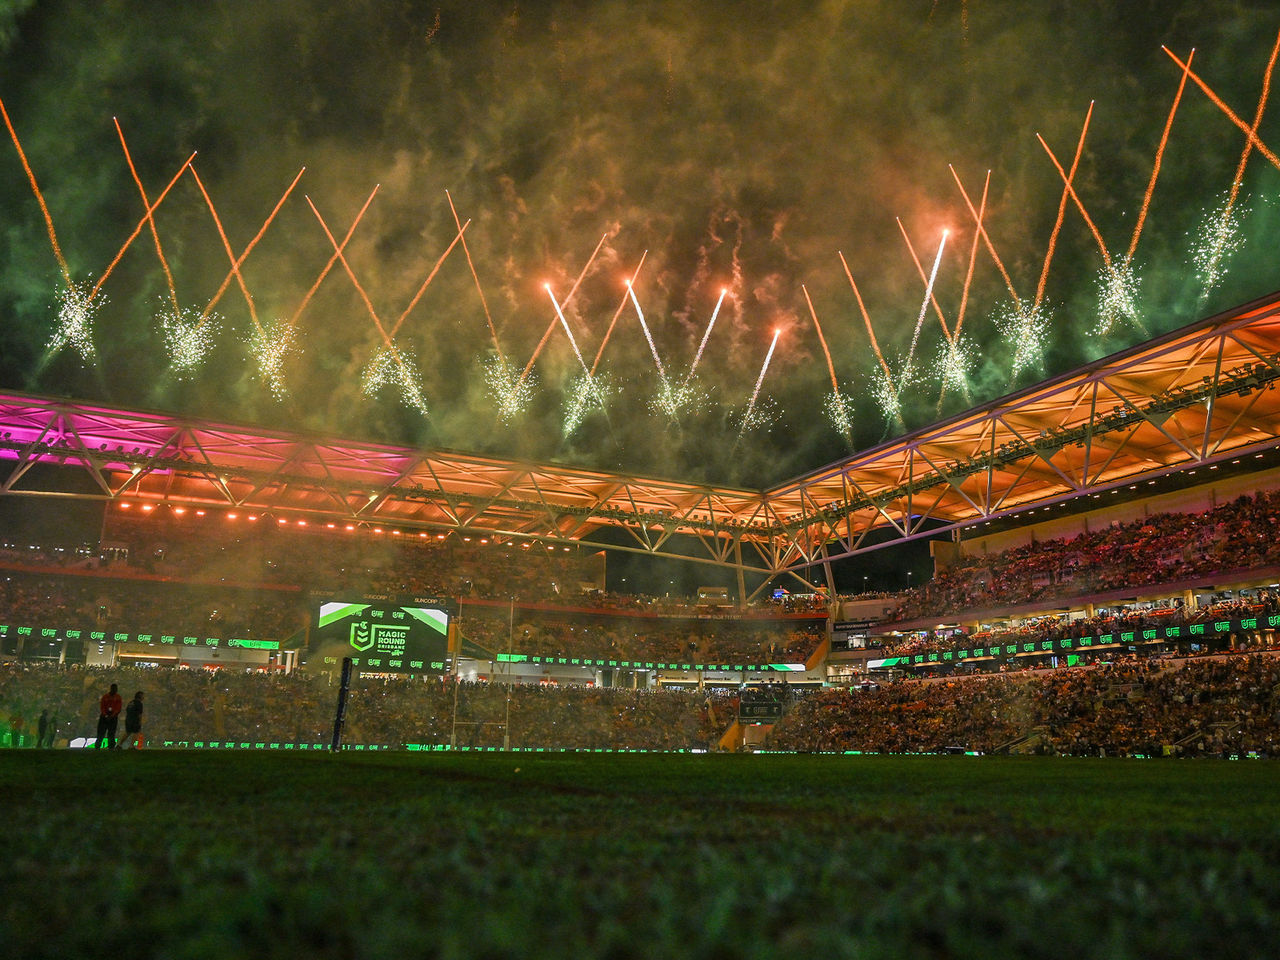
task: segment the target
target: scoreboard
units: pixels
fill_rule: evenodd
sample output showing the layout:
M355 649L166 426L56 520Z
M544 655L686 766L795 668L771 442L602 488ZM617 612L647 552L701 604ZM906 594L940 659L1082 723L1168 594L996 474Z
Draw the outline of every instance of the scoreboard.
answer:
M452 601L435 598L391 598L325 599L317 605L311 647L327 663L340 663L344 657L351 657L354 667L364 672L417 673L441 673L447 670L449 624L454 612Z

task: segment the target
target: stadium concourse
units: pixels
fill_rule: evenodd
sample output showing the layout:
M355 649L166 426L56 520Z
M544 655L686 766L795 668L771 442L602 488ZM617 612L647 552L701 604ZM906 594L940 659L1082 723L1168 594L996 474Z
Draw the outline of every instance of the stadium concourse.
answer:
M333 722L334 676L345 655L357 666L346 743L354 748L739 749L1274 754L1280 586L1280 474L1275 327L1280 301L1273 297L1191 326L767 491L753 492L302 437L16 395L0 398L0 457L13 466L3 487L10 503L27 494L46 511L91 509L93 534L12 535L0 552L0 703L10 744L30 744L36 716L54 719L58 743L80 743L89 732L100 687L148 690L146 735L152 744L316 750ZM604 554L610 550L717 565L736 574L739 589L650 598L606 589ZM838 595L832 566L929 537L935 572L926 584L892 594ZM587 539L610 529L623 541ZM765 589L786 580L798 593Z

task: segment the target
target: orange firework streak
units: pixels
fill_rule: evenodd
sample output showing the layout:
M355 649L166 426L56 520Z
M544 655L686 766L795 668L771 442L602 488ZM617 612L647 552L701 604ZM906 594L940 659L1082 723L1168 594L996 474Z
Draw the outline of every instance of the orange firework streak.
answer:
M469 220L460 226L458 232L446 250L441 254L430 273L403 312L397 319L390 333L393 338L401 327L409 314L417 304L445 260L459 242L463 241L464 233L471 221Z
M806 287L802 283L802 290L818 336L827 363L834 392L838 395L839 391L838 383L831 356L814 308Z
M599 347L590 371L593 376L616 324L629 299L629 290L633 286L647 255L647 249L643 254L635 270L626 284L627 290L622 297L609 326Z
M51 216L22 146L2 100L0 100L0 112L16 149L29 182L44 218L54 254L68 287L72 287L69 268L59 245Z
M328 261L316 280L306 294L289 322L290 327L296 325L304 311L333 266L338 260L379 189L381 185L376 185L351 224L340 245L337 246L335 253L331 255Z
M903 224L899 218L896 219L905 242L922 280L925 284L928 295L948 343L954 343L954 339L949 329L946 321L932 288L930 287L928 278L924 271Z
M1016 306L1020 307L1021 303L1010 277L1002 261L996 251L983 222L953 167L949 165L950 169L965 202L977 225L977 231L983 240L989 253L998 269ZM989 185L990 171L987 172L987 182ZM984 187L984 197L986 193L986 187Z
M881 366L891 391L896 393L891 372L876 338L869 316L847 263L842 252L837 252L856 298L874 352Z
M214 218L229 258L232 262L231 269L213 297L202 313L201 324L207 319L229 285L232 275L236 278L249 306L251 316L260 334L262 330L257 320L256 309L240 272L240 266L264 235L305 171L305 167L301 168L289 186L280 198L257 233L237 259L232 252L219 218L208 194L193 166L192 170Z
M523 383L558 323L558 318L553 318L542 337L518 379L517 384ZM562 309L569 303L608 235L604 234L601 238L565 299L561 304Z
M1195 82L1206 95L1241 131L1245 133L1249 143L1275 166L1280 169L1280 159L1256 134L1202 79L1166 47L1162 47L1174 62L1185 69L1191 80Z
M176 294L175 285L169 265L164 255L157 229L150 207L150 203L143 184L136 170L121 127L117 118L113 117L113 122L116 128L128 166L138 189L144 206L148 211L145 218L153 238L157 254L163 269L175 314L180 310Z
M1161 166L1163 154L1168 140L1172 125L1184 91L1189 71L1191 59L1194 55L1194 48L1187 59L1177 91L1166 121L1156 152L1151 175L1141 206L1126 256L1126 260L1131 260L1138 244L1148 211Z
M501 348L493 320L466 242L465 237L462 237L462 244L467 263L473 277L500 364L505 376L506 366L506 361ZM460 219L454 206L450 192L446 190L446 194L453 217L461 235L462 228Z
M155 201L149 205L144 215L138 222L134 229L97 281L89 294L88 301L92 302L107 279L160 204L165 198L190 165L196 154L193 152L175 174Z
M977 226L971 247L971 252L967 271L962 290L962 296L956 323L954 342L959 340L960 333L965 315L972 277L974 272L980 236L984 233L982 223L988 196L990 177L990 171L988 171L976 219Z
M1082 129L1069 175L1065 176L1066 186L1061 197L1056 220L1048 244L1040 278L1037 287L1033 308L1038 308L1042 302L1050 265L1052 260L1060 230L1065 218L1065 211L1070 189L1070 185L1075 175L1082 152L1093 108L1093 102L1091 101Z
M309 197L305 198L329 240L335 251L336 256L359 294L367 310L383 339L387 347L391 349L398 362L402 364L397 351L390 337L387 333L366 292L351 268L342 251L323 218Z
M1224 208L1221 222L1226 223L1238 195L1243 177L1269 97L1271 78L1280 48L1280 33L1275 43L1264 75L1262 89L1256 109L1254 121L1250 129L1230 190L1227 203Z
M1048 154L1051 160L1063 179L1066 191L1074 202L1099 247L1104 263L1108 270L1112 270L1112 261L1108 250L1100 232L1081 201L1065 171L1042 137L1037 133L1037 138Z

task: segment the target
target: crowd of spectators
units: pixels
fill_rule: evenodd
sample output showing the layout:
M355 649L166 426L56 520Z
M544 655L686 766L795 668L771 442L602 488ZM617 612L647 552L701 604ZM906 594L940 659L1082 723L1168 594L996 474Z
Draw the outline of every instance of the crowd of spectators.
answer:
M671 750L707 748L721 732L731 711L724 701L731 695L666 689L640 690L572 686L471 683L444 678L430 680L357 678L348 699L344 742L396 746L408 743L473 747L509 745L516 747ZM99 698L111 682L127 696L144 690L147 704L144 732L150 742L256 742L329 743L338 691L326 677L301 673L188 670L136 667L76 668L0 662L0 713L28 731L42 710L55 723L57 743L95 736Z
M824 690L804 698L774 729L767 745L776 749L818 751L940 752L950 749L990 752L1020 745L1028 751L1078 756L1239 755L1251 753L1275 757L1280 751L1280 656L1251 653L1180 661L1131 659L1098 666L931 681L901 681L887 685Z
M1092 595L1280 564L1280 492L1261 491L1199 513L1160 513L1071 537L1037 541L994 554L964 557L923 586L905 592L892 618L896 620L990 609L1040 601Z

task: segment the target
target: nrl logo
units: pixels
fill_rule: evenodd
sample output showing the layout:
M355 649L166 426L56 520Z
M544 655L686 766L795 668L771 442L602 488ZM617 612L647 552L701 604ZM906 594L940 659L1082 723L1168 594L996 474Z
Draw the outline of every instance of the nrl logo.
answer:
M364 622L359 622L351 624L349 645L357 651L363 652L371 648L374 644L374 638L371 624Z

